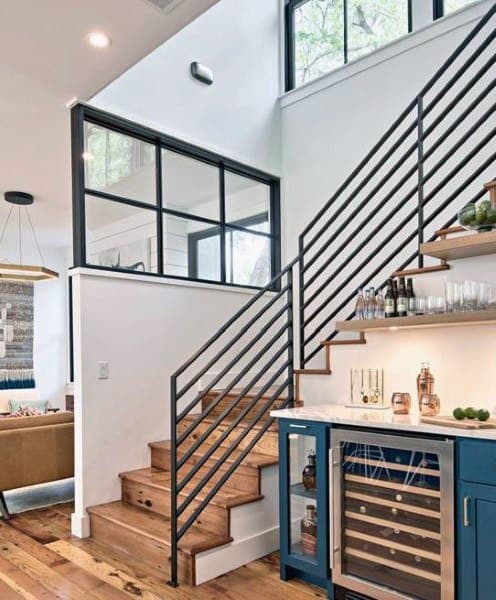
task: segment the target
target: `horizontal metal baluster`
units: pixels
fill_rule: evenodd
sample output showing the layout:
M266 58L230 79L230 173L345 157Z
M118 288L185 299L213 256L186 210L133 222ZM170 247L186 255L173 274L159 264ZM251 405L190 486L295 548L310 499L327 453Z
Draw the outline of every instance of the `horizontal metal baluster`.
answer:
M356 177L364 167L368 165L370 161L397 129L404 121L407 116L416 107L416 99L409 105L394 122L366 156L352 172L342 185L338 189L328 202L322 207L314 218L310 222L299 236L302 238L307 234L328 210L347 187Z
M432 214L436 216L451 204L451 203L459 194L463 192L468 185L478 178L480 174L494 162L496 158L496 154L493 154L490 158L485 161L467 180L464 184L455 190L441 206ZM304 342L306 346L340 311L343 308L356 296L354 290L326 320L321 323L317 327ZM417 233L415 230L411 235L406 238L403 242L384 262L368 277L363 285L368 283L384 268L393 260L394 256L400 252L409 243L416 237ZM363 263L339 288L329 299L333 299L353 278L364 267ZM389 243L401 230L405 225L395 227L394 234L389 236L385 243ZM429 225L433 218L431 214L429 218L425 219L425 226ZM416 210L410 213L412 219L416 214ZM368 256L367 262L376 255L374 254ZM427 196L424 202L424 206L429 200ZM307 360L311 360L309 355Z
M257 314L245 325L239 331L207 364L186 384L178 391L178 398L183 397L185 393L207 373L227 352L233 345L239 341L276 302L286 295L289 286L283 288L265 304L263 306ZM211 385L212 388L217 382L217 381ZM202 390L205 392L210 390Z
M470 114L487 96L496 86L496 79L493 79L488 87L475 98L465 110L463 110L458 119L451 125L448 128L432 145L424 154L424 160L428 159L437 149L465 120ZM424 141L428 134L426 131L424 134ZM496 60L496 54L495 56L495 62Z
M496 13L496 3L478 22L474 28L469 33L460 43L443 64L431 78L421 91L419 95L424 96L437 82L448 69L459 57L467 47L490 21Z
M413 122L395 143L391 147L381 159L374 166L371 170L349 194L339 210L345 210L346 206L350 199L357 195L361 190L380 170L401 146L408 137L417 128L417 118ZM331 216L308 243L304 246L306 254L329 228L334 223L334 216ZM311 267L315 260L315 256L309 259L305 265L305 270ZM352 217L348 217L341 226L341 231L351 222ZM415 146L407 151L406 157L417 147L415 143ZM352 213L357 215L357 207ZM360 208L366 204L363 200ZM399 166L397 163L395 166Z
M288 307L285 304L271 319L268 323L264 325L253 339L241 349L237 353L235 356L210 383L206 388L202 389L179 415L178 422L182 420L213 388L216 384L224 378L231 370L246 354L253 346L253 344L261 340L264 336L271 328L285 313ZM226 395L234 385L240 381L243 375L238 373L230 385L223 389L224 395ZM266 347L270 348L270 345L274 342L270 341ZM280 335L279 331L276 335Z
M248 374L251 368L255 366L261 359L274 345L274 340L278 340L287 330L289 324L285 323L259 351L241 371L237 373L233 380L216 396L214 400L207 408L192 416L198 417L185 431L182 435L178 437L178 445L182 444L208 414L225 398L231 393L234 386L242 380L244 376ZM247 348L236 357L236 362L241 359L250 348ZM188 414L191 407L188 412L182 413L178 418L177 423L181 422ZM238 399L240 394L247 393L245 389L250 387L246 385L238 395ZM287 310L285 306L283 312L277 315L278 320ZM202 394L199 399L195 404L203 398L206 394ZM226 367L228 373L229 372L231 364ZM259 340L253 340L253 345Z
M432 192L425 196L422 207L435 196L439 191L445 187L446 183L450 182L455 174L461 169L473 158L477 155L479 151L493 139L496 131L496 127L480 141L467 156L450 171L440 183L436 186ZM473 127L466 132L457 142L452 150L446 155L440 159L424 178L424 182L428 181L440 168L446 164L446 160L452 153L457 151L478 129L477 122ZM380 232L390 219L390 212L367 236L346 259L348 263ZM338 287L331 296L326 297L321 303L304 321L303 327L305 327L315 319L325 307L349 282L347 279L346 282ZM393 235L388 238L391 239L418 213L416 208L406 216L395 229ZM325 288L329 286L337 275L342 271L342 267L338 267L320 287L318 291L319 295ZM405 202L414 195L416 188L415 188L393 208L393 214L403 206ZM354 272L352 278L370 261L370 255L360 265ZM385 245L382 241L380 245L374 249L373 256ZM309 299L306 303L306 306L310 303ZM316 296L316 291L312 296ZM492 111L496 110L493 106Z
M217 333L204 343L202 347L180 367L176 371L172 376L178 377L207 351L219 338L222 335L250 308L259 300L265 297L265 293L272 290L273 286L283 277L285 273L297 263L298 258L295 258L288 264L267 284L262 288L234 315L217 331Z
M496 37L496 29L494 29L482 43L477 48L457 71L448 81L434 98L434 99L427 104L423 112L424 117L428 115L433 110L437 104L447 93L460 78L461 76L465 74L468 69L480 56L484 50L488 48L491 43Z
M222 422L222 418L217 418L206 430L199 439L196 440L186 451L178 462L178 468L182 467L193 454L210 435ZM257 375L250 383L250 388L254 386L255 383L259 381L262 376L283 354L288 349L289 343L285 343L270 359ZM275 380L273 375L269 380L271 384L264 384L261 389L257 394L253 402L254 403L265 393ZM243 410L242 416L235 417L229 425L234 427L241 422L244 412ZM275 372L280 376L279 370ZM215 442L212 447L215 447L217 442Z
M267 402L264 403L261 409L251 421L247 423L244 431L240 433L232 443L217 460L215 465L211 467L204 477L198 483L193 490L190 491L188 497L178 507L178 517L182 514L200 491L209 481L221 465L231 455L234 450L238 449L239 444L253 428L264 416L283 391L288 387L289 382L287 379L274 393ZM183 489L184 483L182 482L178 489ZM193 469L188 479L188 482L193 475ZM284 367L285 368L289 367L289 360ZM195 471L196 473L198 465L195 464ZM289 396L285 402L290 402Z
M238 458L226 472L212 490L208 494L185 523L178 533L180 538L184 535L215 495L225 483L258 442L268 430L275 420L274 418L270 418L269 420L255 436L252 441L248 444L245 450L243 450ZM283 408L289 407L289 399L280 407Z
M496 61L496 55L492 55L489 59L483 66L465 85L448 104L429 126L425 128L424 139L428 137L455 107L464 99L467 94L481 79L490 68L490 67L494 65ZM493 85L490 84L487 89L486 94L482 93L481 95L486 95L492 89ZM460 116L456 121L461 121L462 117ZM493 84L494 81L490 82Z

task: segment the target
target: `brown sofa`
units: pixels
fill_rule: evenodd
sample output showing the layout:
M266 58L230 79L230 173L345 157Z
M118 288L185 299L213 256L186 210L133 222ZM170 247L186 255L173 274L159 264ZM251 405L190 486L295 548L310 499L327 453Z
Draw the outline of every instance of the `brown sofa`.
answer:
M30 417L4 418L0 419L0 510L4 517L8 519L8 515L3 496L3 492L9 490L36 484L49 482L72 477L74 473L74 431L73 412L59 412L57 413Z

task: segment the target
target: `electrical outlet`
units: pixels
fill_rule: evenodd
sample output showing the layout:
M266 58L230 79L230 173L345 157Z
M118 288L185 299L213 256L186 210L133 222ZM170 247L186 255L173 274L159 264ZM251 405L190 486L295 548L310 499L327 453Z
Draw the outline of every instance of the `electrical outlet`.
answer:
M98 379L103 380L108 379L109 377L109 363L106 361L102 361L97 363L98 365Z

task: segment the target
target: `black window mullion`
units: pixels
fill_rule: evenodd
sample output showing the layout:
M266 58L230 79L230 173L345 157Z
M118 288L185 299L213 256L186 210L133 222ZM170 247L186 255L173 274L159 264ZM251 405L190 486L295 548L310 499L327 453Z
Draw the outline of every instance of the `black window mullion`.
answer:
M160 144L156 143L156 158L155 162L156 166L156 183L157 205L157 272L164 275L164 242L163 219L163 215L162 211L163 205L163 188L162 165L162 153Z
M348 0L343 0L343 13L344 27L343 32L344 40L343 38L344 54L344 64L348 64Z
M220 222L221 222L220 229L220 266L221 282L226 283L226 262L225 258L226 242L226 214L225 191L225 169L224 164L221 164L219 170L219 180Z
M440 18L444 16L444 1L442 0L433 0L433 19L435 20Z

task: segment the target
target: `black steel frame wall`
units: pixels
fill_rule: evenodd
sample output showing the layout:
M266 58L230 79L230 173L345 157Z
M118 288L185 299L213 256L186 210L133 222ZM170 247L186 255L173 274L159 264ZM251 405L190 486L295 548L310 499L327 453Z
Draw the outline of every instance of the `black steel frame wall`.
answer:
M275 277L280 271L281 266L280 179L270 174L193 145L117 116L83 104L77 104L71 112L73 212L73 259L75 267L83 267L137 274L134 270L89 264L86 255L86 218L85 197L89 195L106 199L155 212L157 217L157 253L158 273L141 271L138 273L162 278L198 281L214 285L226 285L236 287L257 287L248 285L229 283L226 278L226 268L225 247L226 229L240 231L270 239L270 254L271 270L269 279ZM85 121L154 145L156 150L155 158L157 203L153 205L85 187L84 146L84 127ZM163 240L163 214L196 221L219 228L221 234L220 267L221 276L219 281L173 275L164 273ZM171 209L164 206L163 198L166 191L162 189L162 148L203 162L219 168L220 221L214 220ZM225 209L226 198L225 181L226 172L233 173L267 185L270 190L270 233L255 231L237 223L226 222Z

